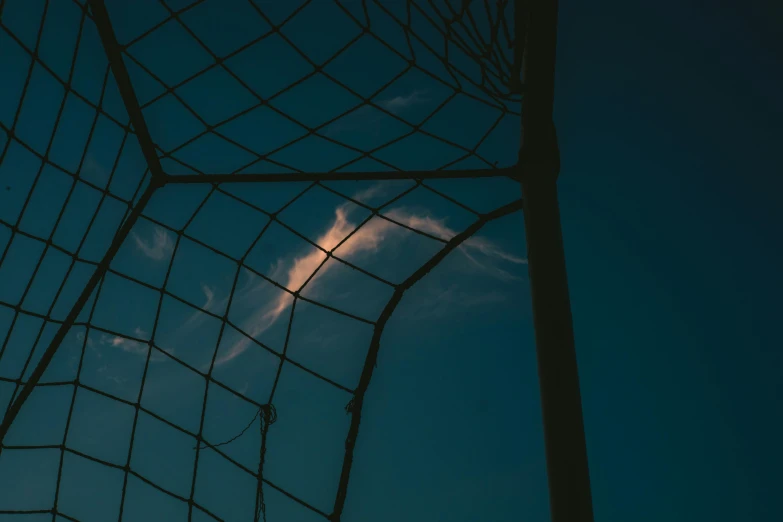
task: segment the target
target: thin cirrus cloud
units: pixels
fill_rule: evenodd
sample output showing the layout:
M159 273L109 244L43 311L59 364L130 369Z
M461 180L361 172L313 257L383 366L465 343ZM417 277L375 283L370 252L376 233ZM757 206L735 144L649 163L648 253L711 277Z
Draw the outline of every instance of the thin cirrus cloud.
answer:
M101 336L99 343L102 344L107 344L113 347L118 347L124 352L142 355L146 355L149 349L149 345L147 343L115 335L111 336L104 335ZM135 337L140 339L146 337L147 333L139 327L135 327L134 333ZM154 353L150 360L158 360Z
M389 220L376 217L370 220L345 240L357 226L350 218L351 208L346 203L336 207L331 225L314 241L326 251L334 251L338 257L348 260L362 253L376 253L383 247L392 247L395 241L401 239L405 229ZM260 301L265 303L240 326L247 336L237 341L215 360L215 365L223 365L236 358L253 345L253 340L273 326L290 307L292 300L289 293L281 292L270 298L268 291L269 285L259 277L252 277L235 292L234 303L256 307ZM312 249L306 254L294 256L288 260L279 259L272 268L270 277L292 292L301 290L304 284L310 285L326 276L335 264L331 262L323 263L327 256L322 250ZM475 236L465 241L458 249L471 266L503 281L520 279L515 275L498 266L498 261L519 265L527 263L526 259L508 253L485 237ZM397 207L384 214L392 220L444 240L452 239L458 233L447 226L444 221L425 215L417 215L402 207ZM166 258L163 253L170 243L163 231L157 231L151 244L135 237L139 250L149 257L158 260ZM202 284L205 301L203 308L207 310L221 308L227 304L228 298L216 299L212 289ZM373 186L352 198L359 201L377 195L383 189ZM182 328L191 328L203 316L198 311L183 323ZM475 299L475 305L496 301L494 296L491 300Z
M360 252L377 250L389 229L385 220L372 220L366 224L341 245L340 242L354 230L356 225L349 221L347 203L336 208L334 220L328 230L317 239L316 243L326 250L331 251L339 245L339 256L347 259ZM323 262L327 255L320 250L312 250L310 253L294 258L285 269L286 263L277 262L271 275L274 280L285 279L283 285L291 291L299 291L309 278L311 283L325 276L334 264ZM291 302L289 294L281 293L267 305L251 316L246 322L243 329L253 338L263 333L273 325L289 307ZM252 342L250 338L244 337L235 343L220 357L216 360L216 364L224 364L236 358L249 348Z
M379 113L369 105L362 105L339 119L322 130L324 135L337 138L344 133L357 133L377 135L381 132L387 121L387 116ZM407 95L400 95L376 102L376 105L393 114L397 114L407 109L430 101L425 95L425 91L415 90Z
M394 113L425 102L428 101L424 96L424 91L415 90L406 96L400 95L380 102L379 105L389 111Z
M376 218L370 220L342 244L339 243L354 230L356 225L350 221L348 205L344 204L337 208L331 226L315 242L329 252L339 245L335 254L347 260L362 252L376 252L384 245L401 236L403 228L386 219ZM307 254L296 258L286 268L284 263L278 262L272 276L275 280L285 279L284 286L292 291L300 290L303 284L310 279L310 284L327 275L334 263L322 264L326 256L321 250L314 250ZM483 262L478 259L477 253L491 260L501 260L517 264L525 264L526 260L503 251L486 238L476 237L464 242L459 249L473 265L505 281L519 278L487 261ZM254 338L270 328L290 306L291 300L287 294L280 294L277 298L251 316L246 322L243 329ZM387 214L389 218L421 231L448 240L455 236L456 232L445 225L443 221L410 213L405 208L397 208ZM239 356L252 345L251 338L242 338L229 348L226 353L216 360L216 364L223 364ZM483 304L490 301L477 300L475 304Z
M473 293L461 290L457 284L453 284L447 288L430 288L426 293L418 295L417 299L406 306L404 313L406 319L423 320L446 317L455 308L470 308L499 303L505 301L506 295L498 291L491 291L484 293Z
M107 346L120 349L124 352L133 354L146 356L149 349L149 343L117 335L111 335L103 333L98 337L97 346ZM141 327L134 328L134 336L138 339L143 339L149 336ZM158 361L166 359L161 353L153 352L150 358L151 361ZM94 347L95 343L90 339L88 339L88 345Z
M478 268L505 281L516 280L520 278L490 263L482 262L477 258L476 253L480 253L491 260L500 260L516 264L526 264L527 260L506 252L486 238L479 236L473 236L462 243L458 249L468 260ZM426 216L422 217L407 213L404 209L398 208L389 212L387 216L412 228L446 240L453 238L457 233L445 225L444 220L439 220Z
M102 359L104 355L112 350L116 350L137 356L146 357L150 349L149 344L139 340L147 337L147 333L140 327L136 327L133 332L135 339L124 337L119 335L102 332L98 335L91 333L86 336L84 331L80 331L76 335L77 340L84 343L94 352L98 359ZM109 366L105 364L96 370L103 378L113 381L119 385L125 384L127 379L112 374L109 370ZM167 359L163 354L153 351L150 355L150 362L160 362ZM78 357L69 362L74 371L78 362Z
M135 231L131 233L136 246L145 256L157 261L163 260L168 258L174 248L174 242L169 233L163 227L156 226L152 239L148 241L139 236Z

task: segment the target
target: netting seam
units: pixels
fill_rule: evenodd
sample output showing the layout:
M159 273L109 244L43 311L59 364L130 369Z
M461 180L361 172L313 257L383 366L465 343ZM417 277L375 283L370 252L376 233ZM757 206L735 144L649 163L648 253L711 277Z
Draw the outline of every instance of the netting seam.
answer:
M122 60L121 49L117 41L103 0L86 0L92 9L94 21L97 28L115 80L119 90L132 125L134 129L148 167L152 175L152 182L159 185L162 181L163 171L152 140L127 70Z
M468 170L460 169L416 171L397 170L393 171L347 172L337 172L333 171L313 173L297 172L281 174L263 174L241 173L215 174L165 174L166 184L193 184L238 182L257 183L280 183L346 181L442 180L461 179L506 178L517 182L520 176L518 165L510 167L498 167L490 169L472 169Z

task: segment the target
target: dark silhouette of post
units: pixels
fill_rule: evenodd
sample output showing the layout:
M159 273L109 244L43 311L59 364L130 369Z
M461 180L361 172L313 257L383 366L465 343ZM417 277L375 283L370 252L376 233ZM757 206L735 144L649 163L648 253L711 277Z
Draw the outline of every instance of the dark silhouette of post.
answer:
M521 175L538 366L545 441L551 516L552 522L593 522L593 513L575 347L557 194L557 179L560 168L559 150L553 119L554 77L556 51L558 0L518 0L517 34L526 36L523 64L525 92L523 96L522 137L519 160Z

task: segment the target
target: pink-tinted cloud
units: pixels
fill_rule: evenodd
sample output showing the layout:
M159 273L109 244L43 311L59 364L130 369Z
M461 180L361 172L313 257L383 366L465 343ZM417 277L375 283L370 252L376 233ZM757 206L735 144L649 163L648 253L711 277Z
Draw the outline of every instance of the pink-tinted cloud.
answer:
M350 219L352 204L346 203L335 209L333 222L314 242L326 251L334 251L338 257L348 260L361 253L376 253L383 247L393 247L396 240L403 238L404 228L386 219L375 217L353 233L357 224ZM267 282L258 277L251 277L235 294L233 302L255 307L259 303L264 303L239 327L250 337L244 337L232 345L216 359L215 365L223 365L238 357L252 345L252 340L271 328L291 306L292 296L282 291L270 299ZM292 292L300 291L305 283L310 285L330 272L335 262L324 262L327 256L323 251L313 248L307 253L288 260L280 259L272 269L271 277ZM499 261L522 264L527 261L505 251L486 238L474 235L460 246L460 250L475 267L504 280L515 279L513 275L492 263ZM402 206L385 213L388 218L411 228L445 240L452 238L458 233L445 224L445 220L412 213ZM134 234L137 247L148 257L158 260L164 259L173 248L173 242L166 230L158 227L150 244ZM100 344L119 348L127 352L146 356L148 344L121 337L103 335ZM227 305L228 297L217 300L213 289L202 283L201 287L205 300L202 308L208 311L222 309ZM357 194L354 199L359 201L376 196L384 191L380 183ZM192 328L203 319L203 313L196 311L182 325L182 329ZM463 296L461 301L479 304L496 300L494 293L490 299L470 299ZM449 289L437 300L442 303L452 302L453 289ZM140 331L135 332L138 338L145 338L147 333ZM156 361L162 354L152 354Z
M344 239L356 228L356 224L349 220L350 207L346 203L336 208L333 223L315 242L327 251L333 251L342 259L349 260L361 252L375 252L395 236L400 237L404 229L386 219L373 218L341 244ZM291 291L299 291L309 278L311 282L325 276L334 265L330 262L323 264L326 254L319 250L313 250L307 254L294 258L285 270L286 263L279 261L273 275L282 275L283 285ZM487 262L483 263L477 259L476 252L487 258L521 264L527 261L504 251L485 238L475 237L464 242L460 249L473 264L502 279L514 279L510 273ZM289 307L292 301L288 294L281 294L251 316L241 328L254 338L269 329ZM387 216L412 228L446 240L455 236L456 232L445 225L444 221L427 216L413 215L401 207L388 212ZM216 360L217 365L225 364L239 356L251 346L252 342L250 338L241 338ZM254 285L250 284L243 292L253 292ZM368 194L374 194L370 188Z
M342 205L335 210L334 220L326 232L314 242L327 251L331 251L339 245L339 255L347 259L358 252L377 249L383 239L385 230L391 224L382 220L373 220L361 228L344 243L340 244L357 226L348 220L348 205ZM327 256L323 251L313 249L307 254L294 258L289 267L284 273L283 286L292 291L299 291L312 275L313 280L323 277L331 268L331 263L323 263ZM291 300L288 294L282 293L267 305L251 316L243 327L244 331L254 338L269 329L290 306ZM228 349L226 353L216 360L216 365L224 364L240 355L249 347L252 341L247 338L243 338ZM283 264L278 262L277 271L281 271Z

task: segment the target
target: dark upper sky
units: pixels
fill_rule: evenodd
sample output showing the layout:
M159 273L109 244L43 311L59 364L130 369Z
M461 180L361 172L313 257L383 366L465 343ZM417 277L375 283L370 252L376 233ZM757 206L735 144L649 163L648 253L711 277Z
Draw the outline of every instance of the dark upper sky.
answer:
M589 3L561 3L557 112L563 155L561 198L597 520L777 520L782 514L774 497L782 482L778 471L783 463L781 410L783 357L779 332L782 286L780 232L783 219L781 168L783 43L779 34L783 12L776 2L665 2L633 3L604 1Z

